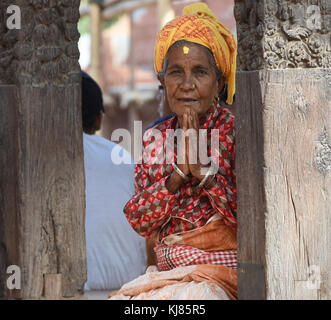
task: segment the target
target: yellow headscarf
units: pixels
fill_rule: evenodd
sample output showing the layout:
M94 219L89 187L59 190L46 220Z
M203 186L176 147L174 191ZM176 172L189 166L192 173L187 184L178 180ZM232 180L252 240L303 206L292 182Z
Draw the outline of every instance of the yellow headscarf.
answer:
M186 6L183 10L183 15L174 19L164 26L158 35L154 55L154 68L157 73L162 71L164 59L169 48L178 40L185 40L203 45L211 50L215 59L217 65L220 71L225 75L228 86L228 94L227 103L232 104L235 91L235 82L236 64L237 46L235 38L229 30L222 24L205 3L201 2Z

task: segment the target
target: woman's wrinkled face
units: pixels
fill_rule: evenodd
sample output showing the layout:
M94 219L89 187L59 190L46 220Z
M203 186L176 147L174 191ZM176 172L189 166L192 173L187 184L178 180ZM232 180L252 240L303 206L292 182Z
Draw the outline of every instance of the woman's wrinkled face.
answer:
M209 108L218 94L221 87L221 81L217 81L215 70L211 63L206 50L202 47L193 44L176 47L176 45L170 49L168 53L168 62L165 74L164 79L160 80L165 90L170 108L178 117L182 116L186 108L192 108L200 116L204 114Z

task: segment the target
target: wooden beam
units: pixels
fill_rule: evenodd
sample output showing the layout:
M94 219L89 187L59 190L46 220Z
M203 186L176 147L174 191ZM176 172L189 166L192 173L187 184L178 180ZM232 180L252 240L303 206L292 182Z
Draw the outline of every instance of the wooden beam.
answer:
M128 1L123 1L120 3L114 5L104 10L103 11L102 16L103 20L109 20L115 17L123 14L132 12L140 8L155 4L157 0L132 0L130 1L126 0Z
M102 8L104 9L119 3L123 1L124 0L104 0L102 3Z
M82 17L86 16L90 14L90 4L84 4L86 5L81 5L79 9L80 13L80 17ZM107 8L114 5L115 4L120 2L122 0L104 0L100 5L103 11L106 7Z
M285 1L271 2L266 5L264 1L237 0L235 4L235 17L237 21L238 51L236 90L236 164L239 226L238 235L238 299L321 299L329 300L331 296L331 213L330 208L331 186L331 124L329 95L330 90L331 60L322 58L329 55L328 48L330 33L323 30L321 23L329 18L321 9L319 18L308 24L310 18L308 1L292 3ZM316 7L323 8L323 1L314 1ZM319 50L314 50L311 43L318 44Z
M129 87L131 91L134 90L135 86L135 59L134 40L134 24L133 13L131 12L129 17L130 21L130 51L129 60L130 74Z
M101 65L101 56L102 36L101 38L102 31L102 27L101 8L99 4L95 3L90 3L90 18L91 40L91 62L90 75L94 78L96 82L100 83L101 79L101 73L100 75Z
M158 11L159 29L161 30L165 24L175 17L175 13L173 8L172 5L172 1L170 0L159 0L157 1L158 7ZM159 111L162 112L162 115L166 115L170 113L170 109L168 104L167 99L163 99L161 108L163 109ZM163 93L164 95L164 91L163 89Z
M110 4L106 4L102 6L102 19L103 21L107 21L114 18L115 17L124 14L132 12L140 8L146 7L157 3L157 0L126 0L122 1L117 1ZM81 18L90 14L91 9L90 5L84 5L80 7L80 16Z

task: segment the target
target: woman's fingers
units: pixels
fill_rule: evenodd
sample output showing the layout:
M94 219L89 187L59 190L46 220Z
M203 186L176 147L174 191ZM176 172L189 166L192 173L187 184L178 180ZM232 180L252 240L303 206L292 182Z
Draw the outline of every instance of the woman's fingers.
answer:
M183 119L183 124L182 128L184 133L188 130L193 129L194 131L184 135L183 143L181 146L185 145L185 159L186 159L185 163L189 168L190 172L191 166L196 166L198 159L197 160L199 132L198 118L198 114L188 107L184 111L182 119Z
M189 128L193 128L193 116L192 111L190 108L188 111L188 117L189 121L188 119L189 127Z
M196 132L194 132L194 115L191 109L190 108L187 112L187 116L188 128L190 131L188 135L186 135L186 155L189 166L194 163L194 158L196 147ZM192 130L193 128L193 132Z
M188 127L188 115L185 113L184 112L183 119L183 130L186 131Z
M188 175L189 173L189 168L187 163L185 135L179 137L177 144L177 164L179 168L184 174ZM181 127L184 133L188 128L188 117L186 113L184 113L181 119Z
M190 128L198 130L199 128L199 120L198 115L194 110L190 109L186 109L184 114L186 114L187 118L187 125L188 123L187 129L191 129Z
M200 124L199 126L199 120L198 115L195 111L194 113L194 126L196 130L200 130L199 129Z

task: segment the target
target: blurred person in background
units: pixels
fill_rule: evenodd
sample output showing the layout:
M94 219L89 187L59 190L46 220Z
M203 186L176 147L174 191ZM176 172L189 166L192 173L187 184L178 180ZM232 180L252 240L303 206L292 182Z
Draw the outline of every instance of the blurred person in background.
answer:
M84 160L86 189L86 211L85 222L87 269L87 281L84 286L86 291L97 291L118 289L125 283L144 273L146 269L146 240L132 229L123 213L123 208L134 192L134 166L130 154L118 145L94 133L100 129L104 110L102 92L98 84L87 74L82 72L82 107ZM122 149L114 154L120 154L125 163L119 164L113 163L112 152L115 146Z

